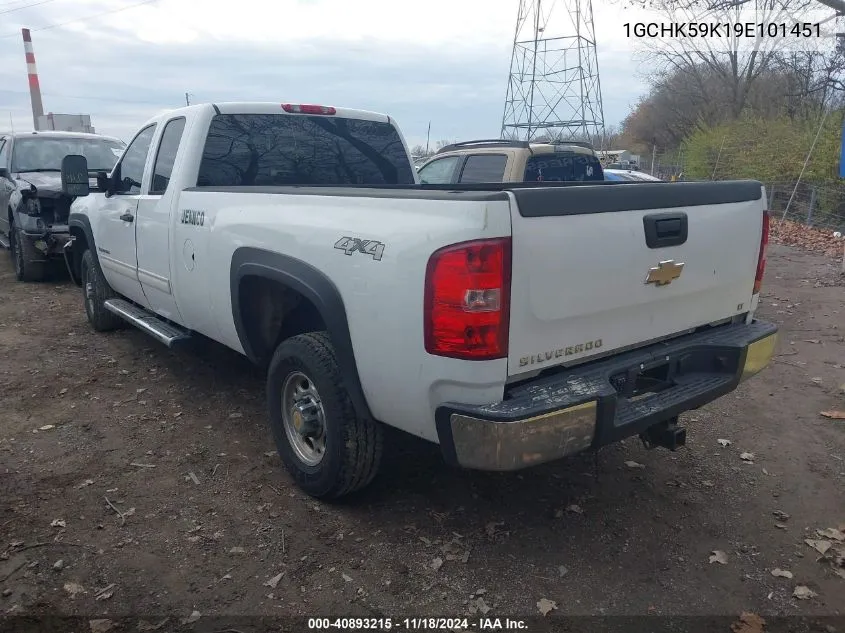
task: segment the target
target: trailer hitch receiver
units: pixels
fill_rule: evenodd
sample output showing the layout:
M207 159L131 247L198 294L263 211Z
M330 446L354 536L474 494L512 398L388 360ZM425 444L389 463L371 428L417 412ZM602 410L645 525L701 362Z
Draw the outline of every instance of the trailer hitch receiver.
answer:
M686 439L686 429L677 425L678 418L675 417L669 420L650 427L644 432L640 434L640 438L646 449L652 449L656 447L663 447L673 451L685 445Z

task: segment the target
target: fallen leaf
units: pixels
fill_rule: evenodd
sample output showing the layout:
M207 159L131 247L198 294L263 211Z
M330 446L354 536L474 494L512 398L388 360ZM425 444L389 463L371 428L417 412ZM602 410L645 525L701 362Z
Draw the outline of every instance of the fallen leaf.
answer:
M717 439L717 441L721 446L726 447L732 444L731 440L727 439Z
M54 519L51 523L51 527L59 527L63 528L67 526L65 520L61 519Z
M728 563L728 559L727 555L724 551L718 550L714 550L710 556L709 561L711 564L715 562L724 565Z
M834 574L840 577L841 578L845 579L845 569L836 569L835 571L834 569Z
M744 452L740 454L740 459L746 461L751 462L753 461L755 457L754 453L746 452Z
M567 506L566 510L577 514L583 514L583 510L579 505L575 504L571 504Z
M55 425L51 424L40 426L38 430L42 431L46 431L51 430L55 428Z
M492 537L496 534L498 527L505 524L502 522L488 522L485 527L486 532L489 537Z
M63 587L65 591L73 597L74 597L78 594L86 592L83 586L77 583L73 582L65 583Z
M734 633L763 633L766 621L757 614L747 612L743 612L737 621L731 624L731 630Z
M94 481L90 479L87 479L82 482L76 486L77 490L88 486L93 485Z
M715 485L712 481L706 480L704 480L700 483L705 487L712 487Z
M824 411L819 414L827 418L839 420L845 420L845 411L832 410L830 411Z
M486 603L483 598L479 597L474 602L475 607L483 614L490 612L490 607Z
M427 546L431 546L432 545L432 541L426 537L420 536L419 539L421 541Z
M558 568L559 576L563 577L567 575L568 571L567 567L563 566L559 566Z
M821 341L818 339L807 339L803 341L805 342L815 344L820 344Z
M344 573L342 573L342 577L345 582L352 582L353 579L351 577Z
M773 224L771 237L773 242L790 246L796 246L808 250L825 254L829 256L841 258L843 249L841 237L836 238L836 232L814 228L801 223L788 220L783 220Z
M543 598L536 603L538 608L540 612L543 616L547 616L552 610L556 610L557 606L555 602L547 599Z
M837 529L833 528L827 528L823 530L817 530L817 534L821 537L838 541L845 541L845 533Z
M629 468L636 469L645 469L645 465L642 464L635 461L624 461L625 465Z
M782 521L787 521L790 517L790 515L785 512L781 510L775 510L772 514L778 519Z
M243 414L238 412L234 412L236 413L231 413L229 416L230 419L238 419L243 417Z
M793 578L792 572L786 570L782 570L778 568L776 568L771 571L771 575L777 577L781 577L789 579Z
M775 523L775 527L781 529L786 529L787 527L787 525L783 523Z
M431 562L430 567L435 571L439 570L442 565L443 565L443 561L441 558L437 557Z
M116 585L112 583L102 589L96 590L95 601L101 601L110 599L114 594L114 589Z
M232 547L229 551L230 554L244 554L245 552L245 548L240 546L234 546L236 547Z
M803 600L809 599L817 596L818 594L806 586L800 585L795 587L793 594L793 598L794 597L798 599Z
M91 633L106 633L114 627L113 621L106 619L96 619L92 620L89 620L89 625Z
M805 543L823 555L829 550L832 545L831 541L812 539L805 539Z
M763 468L762 471L763 474L768 476L769 474L770 473L766 470L768 469Z
M191 472L188 473L187 477L196 485L200 485L200 482L196 475L196 474L191 471Z
M201 618L201 613L195 609L189 616L181 620L182 625L189 624L193 623L197 621Z
M271 588L275 589L278 584L281 580L284 575L284 572L282 572L265 582L263 585Z

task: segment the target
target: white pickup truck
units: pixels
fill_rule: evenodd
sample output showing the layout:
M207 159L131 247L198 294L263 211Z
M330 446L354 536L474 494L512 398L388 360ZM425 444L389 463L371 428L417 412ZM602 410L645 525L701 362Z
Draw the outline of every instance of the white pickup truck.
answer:
M160 115L143 126L110 173L98 173L93 188L83 156L65 156L62 173L64 192L75 197L69 221L73 237L65 253L70 273L81 286L88 320L98 332L130 322L170 346L200 333L267 367L267 412L279 453L298 485L316 498L338 497L367 485L379 468L384 423L439 444L448 462L476 470L515 470L639 435L647 446L679 447L686 438L677 416L733 390L771 361L777 329L754 318L765 262L768 220L762 186L754 181L699 183L524 183L420 185L402 136L389 116L316 105L223 103L192 106Z

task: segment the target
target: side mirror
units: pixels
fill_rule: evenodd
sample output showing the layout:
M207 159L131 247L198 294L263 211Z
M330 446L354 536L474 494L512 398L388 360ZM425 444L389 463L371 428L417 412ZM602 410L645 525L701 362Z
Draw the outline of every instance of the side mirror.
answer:
M96 182L97 190L105 193L109 193L109 189L111 181L108 176L108 173L105 171L98 171L96 174Z
M71 197L84 197L88 195L90 191L87 160L84 156L78 155L67 155L62 159L61 168L61 182L62 192Z
M11 180L11 174L7 167L0 167L0 178L3 178Z

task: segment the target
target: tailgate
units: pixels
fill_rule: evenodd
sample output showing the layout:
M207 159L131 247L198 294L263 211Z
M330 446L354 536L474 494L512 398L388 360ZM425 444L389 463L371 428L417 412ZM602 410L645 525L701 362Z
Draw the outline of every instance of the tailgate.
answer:
M641 183L520 189L512 189L512 276L508 374L513 376L557 365L575 363L616 350L635 347L750 311L765 205L761 184L753 180L705 183Z

